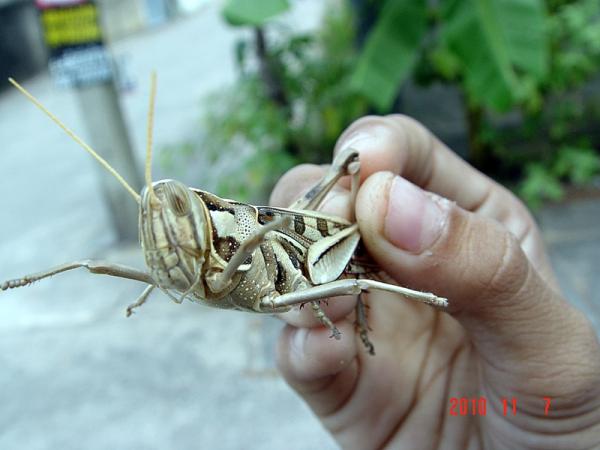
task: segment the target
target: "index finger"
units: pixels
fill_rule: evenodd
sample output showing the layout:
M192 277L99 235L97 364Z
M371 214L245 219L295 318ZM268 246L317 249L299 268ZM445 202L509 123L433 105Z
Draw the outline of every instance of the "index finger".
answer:
M339 138L334 151L336 153L344 148L353 147L360 150L361 164L361 178L366 180L371 174L381 171L392 171L424 189L455 201L463 208L472 211L477 211L491 194L492 190L501 187L473 168L449 149L421 124L410 117L397 114L386 116L366 116L354 122Z
M534 265L546 280L555 284L554 278L535 222L526 207L507 189L475 169L454 153L420 123L406 116L396 114L387 116L367 116L356 121L342 134L336 145L335 152L339 152L342 148L353 147L360 151L362 181L378 171L391 171L397 174L428 191L436 193L455 202L464 209L494 219L502 224L516 237Z

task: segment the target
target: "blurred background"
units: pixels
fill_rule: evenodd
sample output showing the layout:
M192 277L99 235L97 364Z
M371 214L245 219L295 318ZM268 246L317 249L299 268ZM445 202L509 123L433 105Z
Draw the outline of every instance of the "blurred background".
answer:
M467 161L515 191L536 213L565 294L600 328L600 283L597 270L600 247L600 0L324 0L166 0L38 1L0 0L0 81L13 76L96 149L138 190L145 149L150 72L157 71L154 178L174 178L221 196L265 204L274 181L289 168L300 162L327 163L338 135L354 120L366 114L404 113L419 119ZM190 303L175 305L158 293L131 318L125 319L124 309L144 288L131 281L88 275L82 270L45 280L32 287L0 294L0 449L98 448L335 449L334 443L276 373L273 353L281 325L273 318L213 310ZM0 82L0 185L3 194L0 227L0 281L77 259L98 258L144 267L137 241L137 206L117 182L6 81Z

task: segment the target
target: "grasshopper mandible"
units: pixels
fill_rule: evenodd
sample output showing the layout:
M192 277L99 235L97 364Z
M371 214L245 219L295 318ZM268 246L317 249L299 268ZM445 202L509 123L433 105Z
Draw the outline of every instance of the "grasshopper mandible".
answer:
M417 291L369 278L380 271L368 257L358 255L360 236L357 223L315 211L342 176L351 176L351 206L358 192L360 164L357 151L348 149L339 153L323 178L303 196L288 208L256 206L221 198L208 192L186 186L175 180L152 181L151 166L153 117L156 82L153 74L148 117L148 141L146 151L145 186L139 196L112 167L13 79L8 80L107 169L128 190L139 205L139 224L140 240L148 272L121 265L93 260L82 260L61 265L42 272L3 282L0 286L1 291L24 286L59 273L82 267L90 272L135 280L147 284L139 298L127 308L127 316L144 303L156 287L179 304L185 299L218 308L270 314L288 311L294 306L309 303L320 322L332 331L332 337L340 339L340 333L321 307L319 300L344 295L357 295L356 321L361 339L369 352L374 355L374 348L368 338L365 308L361 293L370 290L387 291L440 308L447 308L447 300L430 293Z

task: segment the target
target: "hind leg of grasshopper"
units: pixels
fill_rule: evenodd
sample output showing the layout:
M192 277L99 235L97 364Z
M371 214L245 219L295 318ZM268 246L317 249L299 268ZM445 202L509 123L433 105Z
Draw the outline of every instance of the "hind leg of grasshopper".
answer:
M348 148L339 153L335 158L324 177L312 188L299 199L290 205L289 209L302 210L316 210L326 196L343 175L352 175L351 190L351 204L353 210L354 202L358 190L360 165L358 159L359 155L357 151L351 148Z
M355 324L356 329L363 343L369 354L373 355L375 354L374 347L369 338L368 333L369 329L366 309L367 311L368 305L364 301L360 293L357 297L356 313Z
M332 336L339 340L339 332L335 326L322 310L316 301L325 298L346 295L359 295L356 307L356 319L360 337L368 352L374 356L375 350L368 336L368 328L365 311L365 306L359 294L373 290L392 292L413 300L443 309L448 306L448 301L444 298L426 292L422 292L378 281L355 278L350 279L338 280L294 292L290 292L273 298L266 298L261 302L261 306L264 311L276 309L281 309L295 305L311 302L315 311L317 318L333 332Z
M430 305L444 310L448 305L448 301L431 293L422 292L378 281L367 279L343 279L311 287L304 290L284 294L273 299L265 300L262 305L264 308L278 308L300 304L325 298L347 295L356 295L373 290L389 292L402 295L406 298Z
M318 301L311 302L311 307L315 315L320 322L332 332L332 335L329 337L333 337L338 340L341 339L341 334L337 328L325 313Z
M127 266L123 265L93 260L82 260L60 265L43 272L27 275L21 278L9 280L0 284L0 290L4 291L10 289L23 287L42 279L47 278L60 273L82 267L87 269L90 273L107 275L134 280L149 284L154 286L154 282L149 274Z
M374 290L384 291L402 295L407 298L431 305L442 309L447 307L447 300L430 293L426 293L369 279L342 279L294 292L283 294L278 297L266 299L260 304L265 311L271 308L281 308L311 302L324 298L348 295L359 295L363 292ZM367 335L366 318L364 312L364 305L359 297L356 311L361 339L369 352L374 355L374 348ZM335 327L332 322L330 328L335 336ZM329 324L321 320L325 325Z

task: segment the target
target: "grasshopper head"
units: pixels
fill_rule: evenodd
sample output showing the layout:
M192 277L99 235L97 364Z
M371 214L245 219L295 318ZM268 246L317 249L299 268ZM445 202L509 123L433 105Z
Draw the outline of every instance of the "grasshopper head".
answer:
M161 288L186 292L193 288L194 292L203 293L202 275L209 245L207 219L204 207L196 195L182 183L172 180L162 180L152 183L152 189L144 188L141 193L140 212L140 240L151 275Z

